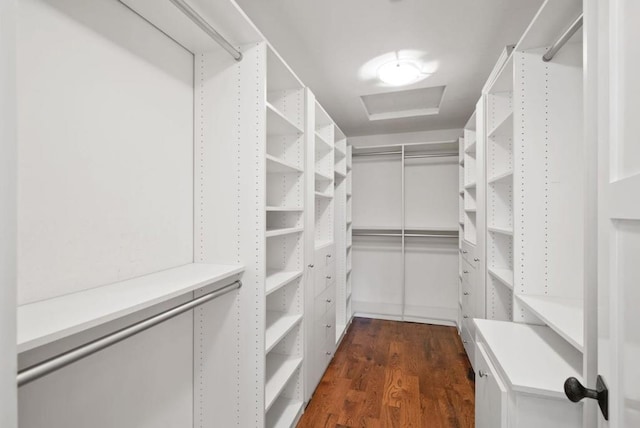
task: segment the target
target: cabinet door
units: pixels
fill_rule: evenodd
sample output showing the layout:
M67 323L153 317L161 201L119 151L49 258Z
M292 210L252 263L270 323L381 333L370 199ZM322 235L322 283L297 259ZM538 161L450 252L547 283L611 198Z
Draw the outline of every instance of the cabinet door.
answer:
M507 390L491 364L484 348L482 344L477 344L475 356L476 360L475 423L475 428L507 428Z

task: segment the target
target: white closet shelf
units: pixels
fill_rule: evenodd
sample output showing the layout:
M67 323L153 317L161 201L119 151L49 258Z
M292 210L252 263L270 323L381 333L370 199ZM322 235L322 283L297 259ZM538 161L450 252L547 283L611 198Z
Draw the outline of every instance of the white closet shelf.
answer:
M564 380L572 376L581 380L582 355L550 329L549 327L502 321L474 319L476 326L476 332L487 345L485 349L498 363L496 368L500 371L512 390L520 392L542 395L562 399L566 399L563 386Z
M272 212L299 212L303 211L303 207L285 207L271 206L267 206L265 211Z
M346 178L346 173L341 172L336 169L334 172L336 176L337 176L341 178Z
M294 227L290 228L286 228L269 230L266 231L265 236L266 238L280 236L291 234L299 233L303 231L303 227Z
M505 181L513 177L513 171L507 171L502 173L501 173L489 178L488 182L489 184L496 183L500 182L504 180Z
M272 405L266 416L266 426L274 428L287 428L291 427L302 408L303 402L299 400L296 400L285 397L278 397Z
M296 166L283 160L271 155L266 154L267 166L267 173L302 173L304 170Z
M342 158L346 157L346 152L340 149L336 146L335 151L335 156L336 160L342 159Z
M488 273L497 280L505 286L512 290L513 290L513 281L514 275L512 270L505 268L488 267Z
M266 359L266 373L265 396L265 411L269 411L276 400L288 382L293 376L301 365L303 360L301 357L293 357L274 353L270 353Z
M346 198L351 198L352 197L352 193L351 192L347 192L346 196L348 197Z
M476 153L476 141L475 139L465 147L464 153L467 154L471 155Z
M464 189L460 189L459 192L460 195L464 195Z
M220 283L220 288L228 284L227 280L243 272L244 267L237 265L189 264L139 277L33 303L17 306L17 338L18 352L23 352L44 345L140 311L211 284Z
M323 173L319 171L315 171L315 179L319 181L333 181L333 177L327 174Z
M290 314L277 311L266 311L266 321L265 344L265 354L267 354L295 327L299 324L302 319L302 314Z
M513 111L510 111L504 118L500 120L488 135L489 139L494 139L500 137L504 137L513 138Z
M468 213L476 213L477 209L475 208L465 208L464 211Z
M329 239L326 239L322 240L316 240L314 246L316 251L323 248L333 244L333 240Z
M303 271L290 271L272 270L268 270L265 285L265 290L266 296L274 292L293 281L302 276Z
M322 134L317 131L315 133L315 137L316 143L315 145L316 151L325 152L331 151L333 148L333 144L325 138Z
M292 135L301 134L305 131L301 128L282 113L274 106L268 102L266 103L267 111L267 135Z
M487 230L491 232L502 234L502 235L513 236L514 233L512 228L508 228L492 226L487 226Z
M325 193L317 191L316 190L315 195L316 197L321 198L328 199L332 199L333 197L334 196L329 193Z
M461 158L459 161L459 165L462 166L464 166L464 158Z
M476 182L471 182L473 183L470 183L464 186L465 191L466 190L471 189L476 187Z
M517 299L529 310L537 317L568 342L582 353L584 347L583 324L583 300L545 296L537 296L517 295Z

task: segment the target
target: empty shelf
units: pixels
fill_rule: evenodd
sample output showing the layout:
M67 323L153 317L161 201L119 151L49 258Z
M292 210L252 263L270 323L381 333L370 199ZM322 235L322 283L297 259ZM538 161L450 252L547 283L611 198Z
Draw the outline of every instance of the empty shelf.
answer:
M272 212L299 212L303 211L303 207L283 207L271 206L267 206L265 211Z
M145 309L200 288L219 282L221 287L227 285L227 281L221 282L242 272L244 267L236 265L189 264L136 278L28 304L18 306L17 313L18 328L17 333L18 352L23 352L61 339Z
M302 271L268 271L265 286L265 291L267 295L268 295L284 286L302 276Z
M303 407L303 402L285 397L278 397L272 405L266 416L266 426L272 428L290 428Z
M464 186L464 189L469 189L474 188L476 187L476 183L474 182L472 183L470 183Z
M271 155L266 155L267 165L267 173L301 173L304 171L296 166L276 157Z
M302 319L302 314L291 314L275 311L266 311L265 349L266 353L269 353L277 343L293 329Z
M518 295L517 297L530 311L578 350L582 352L584 340L583 333L583 301L578 299L572 299L544 296L534 296Z
M329 141L324 138L320 133L316 131L315 134L316 139L315 137L316 142L315 145L316 151L324 152L328 152L329 151L333 148L333 144Z
M488 135L491 140L497 137L513 137L513 112L511 112L498 123Z
M265 234L266 237L270 237L281 236L290 234L299 233L303 231L303 227L295 227L291 228L285 228L279 229L267 230Z
M265 411L269 411L271 407L288 382L292 377L296 371L301 365L302 361L302 357L295 357L272 353L267 356L266 363L265 405Z
M320 239L315 241L315 245L314 246L316 250L320 249L333 244L333 240L329 239L323 239L325 240Z
M471 155L471 154L475 154L476 150L476 140L474 139L471 143L467 145L464 151L464 153Z
M334 172L335 175L342 178L346 178L346 174L341 172L336 169Z
M512 270L503 268L488 267L488 273L497 280L504 285L509 288L513 290L513 279L514 275Z
M555 334L549 327L502 321L475 319L477 333L486 344L485 349L493 356L511 389L519 392L544 395L566 400L563 385L564 379L572 376L582 380L582 355L564 340Z
M267 135L292 135L304 133L304 131L271 104L267 102L266 104L267 108Z
M504 180L505 181L512 178L513 176L513 171L508 171L503 173L495 175L488 180L488 184L497 183Z
M333 177L331 175L322 173L323 172L316 171L315 174L315 178L316 180L325 181L333 181Z
M332 199L333 197L334 196L328 193L325 193L317 191L316 190L315 195L316 197L321 198L328 199Z
M512 228L507 228L492 226L488 226L487 229L488 231L505 235L509 236L513 236L514 233Z

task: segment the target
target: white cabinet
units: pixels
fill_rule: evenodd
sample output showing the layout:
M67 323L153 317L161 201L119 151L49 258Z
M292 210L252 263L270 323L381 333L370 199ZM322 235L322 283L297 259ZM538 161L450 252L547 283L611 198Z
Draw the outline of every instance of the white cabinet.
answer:
M564 395L563 384L565 378L572 376L580 379L580 356L575 353L573 347L559 337L549 327L491 320L476 320L476 348L475 352L476 394L476 428L582 428L582 404L577 405L568 401Z
M494 428L507 426L507 390L496 371L491 364L482 344L478 344L475 358L477 373L475 389L475 395L476 403L475 424L476 428Z

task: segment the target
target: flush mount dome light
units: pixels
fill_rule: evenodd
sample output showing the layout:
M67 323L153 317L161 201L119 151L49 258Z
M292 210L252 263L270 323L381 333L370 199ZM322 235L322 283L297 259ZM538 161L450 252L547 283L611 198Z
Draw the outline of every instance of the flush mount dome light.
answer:
M415 83L425 78L429 75L421 71L418 65L411 61L401 60L395 60L384 64L378 68L377 72L380 80L385 83L394 86L401 86Z

